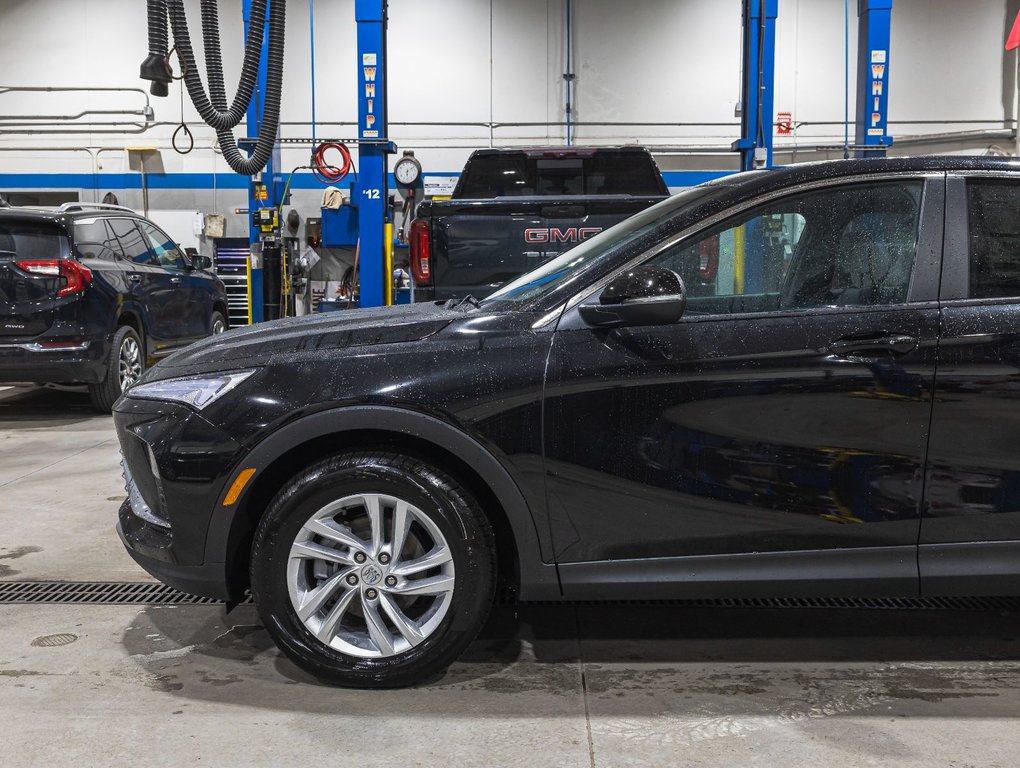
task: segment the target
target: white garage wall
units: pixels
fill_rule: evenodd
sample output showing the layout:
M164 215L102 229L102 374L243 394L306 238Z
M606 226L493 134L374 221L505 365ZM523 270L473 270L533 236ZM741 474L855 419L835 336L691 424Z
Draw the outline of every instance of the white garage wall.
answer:
M401 148L413 148L428 172L458 171L472 147L564 140L564 0L391 0L389 38L391 135ZM575 0L576 142L639 142L655 146L728 146L740 130L734 112L740 77L740 0ZM895 0L891 54L891 133L898 136L1011 126L1015 85L1012 61L1001 48L1020 0ZM0 0L0 86L145 87L136 72L146 52L145 3L140 0ZM839 144L843 136L844 0L779 0L776 107L803 122L796 137L776 143ZM169 99L152 99L158 123L138 133L14 134L0 131L0 174L24 173L131 173L125 147L158 148L149 171L199 173L228 172L186 99L184 111L197 137L195 152L182 158L170 149L169 138L181 114L176 87ZM350 136L356 116L354 0L315 0L318 136ZM289 2L283 136L311 135L308 0ZM35 114L71 115L86 109L142 109L143 93L0 94L0 115ZM152 190L152 206L222 209L245 204L243 191ZM241 0L220 2L228 82L236 82L241 46ZM664 169L733 168L735 157L724 152L706 155L661 154ZM995 141L980 139L936 148L982 151ZM306 149L286 148L284 167L306 162ZM851 79L856 52L856 0L851 0ZM315 208L314 192L298 191L297 205ZM194 38L199 39L197 2L191 2ZM93 120L141 120L138 116L100 115ZM137 193L127 190L120 197L135 206ZM796 159L815 159L819 154L800 152ZM58 130L56 120L38 130ZM85 199L105 190L84 190Z

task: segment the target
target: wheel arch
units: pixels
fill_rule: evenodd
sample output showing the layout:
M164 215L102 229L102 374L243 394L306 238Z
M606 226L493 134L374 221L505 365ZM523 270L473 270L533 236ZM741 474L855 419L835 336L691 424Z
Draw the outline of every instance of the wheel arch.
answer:
M255 478L232 507L225 507L220 496L207 539L206 562L224 561L229 592L238 597L247 586L251 542L258 523L277 491L300 469L327 455L351 448L388 448L416 455L443 468L477 497L495 530L501 584L515 589L522 600L557 599L561 596L556 566L543 561L542 552L550 550L539 534L544 526L539 526L519 486L505 466L482 443L452 424L419 412L384 406L354 406L310 414L274 432L245 457L228 480L223 495L238 471L250 467L256 468Z
M143 321L139 313L132 308L122 308L118 315L114 332L125 325L131 327L139 336L144 342L145 336L145 330Z
M219 312L223 317L225 322L226 328L230 328L230 322L227 305L226 301L219 298L215 298L213 304L213 312Z

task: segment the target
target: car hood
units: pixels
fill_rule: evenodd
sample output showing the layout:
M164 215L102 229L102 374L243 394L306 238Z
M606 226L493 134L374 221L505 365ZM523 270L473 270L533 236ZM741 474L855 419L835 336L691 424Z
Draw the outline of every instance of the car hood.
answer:
M144 382L195 373L230 370L245 367L258 367L270 363L275 356L301 352L417 341L438 332L453 321L465 317L465 308L446 309L442 304L425 303L403 306L332 312L273 321L231 331L196 343L166 358L143 376Z

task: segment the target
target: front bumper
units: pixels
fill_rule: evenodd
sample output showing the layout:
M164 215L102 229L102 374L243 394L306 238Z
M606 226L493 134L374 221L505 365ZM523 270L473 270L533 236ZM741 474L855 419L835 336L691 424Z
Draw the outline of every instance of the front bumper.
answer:
M242 446L197 413L182 405L126 398L117 403L114 418L125 466L125 474L133 488L129 499L120 507L117 528L122 541L133 559L147 571L165 583L189 593L221 599L231 599L225 553L206 553L207 534L225 484L237 462L245 452Z
M212 563L196 565L183 565L164 558L172 553L162 552L145 545L146 535L137 528L137 520L126 500L120 509L117 531L128 553L138 565L161 582L185 593L218 599L229 602L237 597L230 594L225 563Z

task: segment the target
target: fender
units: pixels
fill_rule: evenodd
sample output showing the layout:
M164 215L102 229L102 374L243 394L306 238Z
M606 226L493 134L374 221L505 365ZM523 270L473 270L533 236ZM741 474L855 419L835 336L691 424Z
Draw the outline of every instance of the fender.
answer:
M542 561L542 551L551 552L550 542L541 540L539 532L548 528L537 524L522 492L504 465L474 438L457 427L432 416L402 408L364 405L344 407L306 415L274 432L255 447L238 466L255 467L260 471L294 448L315 438L361 430L382 431L413 436L431 443L451 453L477 473L497 497L506 513L515 541L519 558L520 596L521 600L559 600L561 595L556 565ZM219 499L207 533L206 563L221 560L228 551L231 535L251 485L243 492L234 505L225 508L223 504L229 481Z

